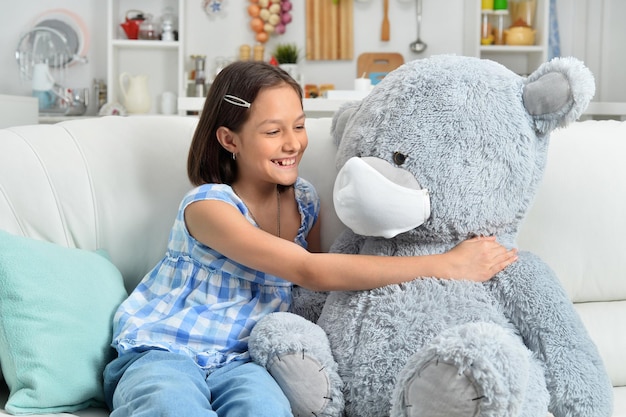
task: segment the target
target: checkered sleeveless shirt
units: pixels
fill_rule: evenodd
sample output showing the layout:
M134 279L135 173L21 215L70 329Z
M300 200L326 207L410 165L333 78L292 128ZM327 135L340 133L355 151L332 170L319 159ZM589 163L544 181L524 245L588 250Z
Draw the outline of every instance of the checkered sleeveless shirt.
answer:
M143 279L137 287L119 307L114 317L113 346L120 355L130 351L139 351L149 349L161 349L186 355L194 359L201 368L210 369L221 366L234 360L249 360L247 341L252 327L264 316L273 312L290 310L292 283L277 277L251 269L228 258L194 239L187 230L184 220L184 210L192 202L204 200L219 200L233 205L252 223L257 226L244 203L233 191L230 186L223 184L204 184L190 191L183 199L171 232L165 257ZM301 216L301 224L295 242L306 248L306 237L318 217L320 206L318 195L310 183L299 177L294 186L296 199Z

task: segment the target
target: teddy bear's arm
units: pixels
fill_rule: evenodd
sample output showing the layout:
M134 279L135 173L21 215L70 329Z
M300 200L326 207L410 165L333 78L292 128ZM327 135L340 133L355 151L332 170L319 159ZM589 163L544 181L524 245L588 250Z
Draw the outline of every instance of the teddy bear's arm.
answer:
M527 346L544 363L547 387L550 393L550 410L556 417L567 416L605 417L612 415L612 388L598 351L564 290L553 271L538 257L528 252L520 252L518 261L506 269L486 284L490 288L505 310L505 314L518 330Z

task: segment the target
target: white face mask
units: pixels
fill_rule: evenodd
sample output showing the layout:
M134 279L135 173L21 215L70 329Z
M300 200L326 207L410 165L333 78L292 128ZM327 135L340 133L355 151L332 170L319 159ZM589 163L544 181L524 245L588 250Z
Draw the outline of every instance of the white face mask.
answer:
M358 235L391 238L399 234L413 229L424 223L430 215L430 202L428 190L422 188L412 174L405 170L395 167L382 159L371 157L362 158L352 157L344 165L339 172L335 181L333 193L334 206L339 219L354 232Z

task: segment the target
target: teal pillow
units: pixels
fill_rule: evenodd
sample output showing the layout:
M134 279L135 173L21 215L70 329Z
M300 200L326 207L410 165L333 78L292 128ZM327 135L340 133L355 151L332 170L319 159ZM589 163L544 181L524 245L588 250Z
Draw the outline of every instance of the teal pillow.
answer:
M110 347L113 316L117 307L127 295L120 272L106 257L95 252L65 247L51 243L13 235L0 230L0 363L10 394L5 409L13 414L73 412L91 406L102 406L104 402L102 372L107 362L112 359L113 351Z

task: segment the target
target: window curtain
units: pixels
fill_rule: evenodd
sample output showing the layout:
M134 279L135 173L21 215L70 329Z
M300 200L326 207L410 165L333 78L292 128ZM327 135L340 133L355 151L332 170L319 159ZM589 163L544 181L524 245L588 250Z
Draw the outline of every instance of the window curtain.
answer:
M550 20L548 54L548 59L560 56L560 40L558 24L556 0L550 0L550 5L549 18Z

